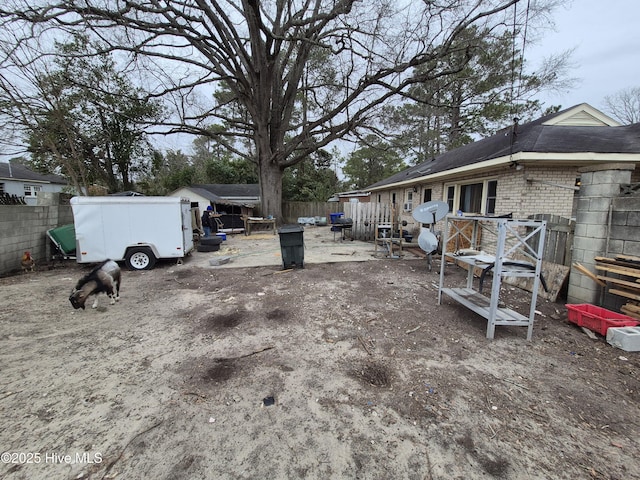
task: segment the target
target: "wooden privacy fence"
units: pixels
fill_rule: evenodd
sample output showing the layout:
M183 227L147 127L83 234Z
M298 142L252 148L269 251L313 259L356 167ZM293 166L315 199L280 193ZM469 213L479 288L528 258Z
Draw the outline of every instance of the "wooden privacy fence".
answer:
M359 203L343 203L345 218L351 218L353 222L352 233L354 239L365 241L373 241L375 238L375 229L377 224L392 223L394 219L398 222L398 207L390 204L380 203L359 202Z
M283 223L292 224L296 224L299 217L326 217L328 222L330 221L329 216L330 213L342 212L342 204L337 202L293 202L289 201L282 203L282 209Z
M392 223L392 218L398 221L399 212L398 207L390 204L362 202L354 203L324 202L283 202L282 209L284 223L296 223L299 217L326 217L329 224L331 213L344 213L344 218L351 218L353 222L352 234L354 239L365 241L373 241L375 237L375 226L380 223Z
M530 219L539 220L546 220L547 224L545 238L543 260L548 262L566 266L571 266L572 256L572 250L575 227L575 221L561 216L549 214L538 214L529 216Z

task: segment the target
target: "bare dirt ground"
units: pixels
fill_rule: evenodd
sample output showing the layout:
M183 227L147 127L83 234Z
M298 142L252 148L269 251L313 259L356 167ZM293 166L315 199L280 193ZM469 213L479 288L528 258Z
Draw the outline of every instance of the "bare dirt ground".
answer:
M150 272L124 272L120 303L110 306L103 295L97 310L74 311L67 299L76 280L89 269L72 264L51 270L0 279L0 451L4 453L0 477L8 479L451 479L640 479L640 355L613 348L601 337L594 341L566 320L565 304L540 301L532 342L527 342L525 327L497 327L495 340L485 339L486 321L448 299L437 305L437 272L428 273L424 261L408 259L308 265L303 269L283 272L276 266L218 269L201 267L187 260L184 265L162 264ZM508 286L504 297L509 306L526 314L528 294ZM460 285L464 272L457 267L447 267L446 283Z

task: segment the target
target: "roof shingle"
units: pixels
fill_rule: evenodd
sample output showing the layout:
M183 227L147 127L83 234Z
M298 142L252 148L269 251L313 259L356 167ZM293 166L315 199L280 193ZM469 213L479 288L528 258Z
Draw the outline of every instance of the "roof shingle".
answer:
M365 189L380 187L423 177L521 152L542 153L577 153L582 152L605 153L640 153L640 123L626 126L588 126L544 125L548 120L568 110L563 111L517 126L515 136L513 126L503 129L491 136L452 150L371 185Z

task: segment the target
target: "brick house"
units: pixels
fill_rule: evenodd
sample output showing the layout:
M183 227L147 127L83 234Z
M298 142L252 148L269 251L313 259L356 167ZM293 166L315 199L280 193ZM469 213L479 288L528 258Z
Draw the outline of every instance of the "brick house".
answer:
M414 224L411 214L413 208L422 203L435 200L448 202L451 213L460 210L465 214L502 215L512 213L514 217L521 218L540 213L553 214L569 218L575 216L576 195L580 187L580 168L605 164L640 164L640 124L624 126L587 104L581 104L521 125L515 124L498 132L494 135L445 153L369 186L365 190L370 193L370 201L395 205L401 216L410 225ZM640 182L640 168L632 173L632 182Z

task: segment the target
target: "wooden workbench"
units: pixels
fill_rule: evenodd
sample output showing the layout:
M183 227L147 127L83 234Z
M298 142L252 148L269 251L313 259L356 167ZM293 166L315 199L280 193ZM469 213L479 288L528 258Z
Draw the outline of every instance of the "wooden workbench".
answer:
M399 232L397 233L398 237L394 236L393 225L391 224L377 224L375 231L375 241L374 254L377 253L378 245L381 245L386 256L390 258L401 258L403 247L403 239ZM394 247L397 247L398 253L394 255Z
M244 231L246 236L251 234L252 227L255 225L266 225L271 227L275 236L276 232L276 224L275 219L254 218L250 217L245 217L244 220L245 227Z

